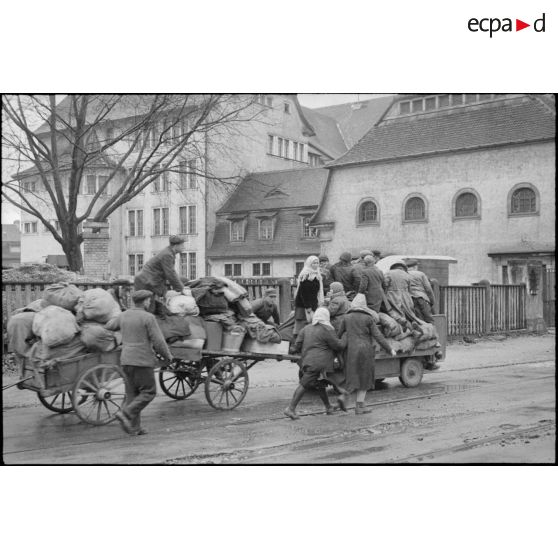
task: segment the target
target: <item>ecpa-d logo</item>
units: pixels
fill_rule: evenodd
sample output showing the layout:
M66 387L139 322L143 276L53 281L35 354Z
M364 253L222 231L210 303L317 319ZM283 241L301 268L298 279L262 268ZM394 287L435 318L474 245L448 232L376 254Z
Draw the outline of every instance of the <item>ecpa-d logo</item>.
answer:
M472 32L488 32L491 39L495 32L507 32L520 31L529 27L532 27L535 32L545 32L545 13L543 13L541 17L535 20L532 26L528 23L516 18L515 21L515 30L513 26L513 18L480 18L482 19L472 18L468 20L468 29Z

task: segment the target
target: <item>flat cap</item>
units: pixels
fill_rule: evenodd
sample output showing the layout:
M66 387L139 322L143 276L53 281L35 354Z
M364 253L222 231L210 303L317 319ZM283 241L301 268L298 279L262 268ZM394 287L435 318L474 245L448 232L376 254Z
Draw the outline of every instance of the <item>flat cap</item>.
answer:
M319 261L322 262L329 262L329 259L327 255L320 255L319 257Z
M350 252L343 252L339 257L341 261L347 262L351 262L352 257Z
M140 302L154 295L153 294L152 292L144 289L139 289L141 290L137 290L132 293L132 300L135 302Z
M277 290L272 288L268 288L262 293L266 296L277 296Z
M415 259L410 259L406 260L406 262L407 267L419 266L418 265L418 261Z
M174 245L181 244L185 242L185 239L184 239L177 235L173 235L169 237L169 241L170 245Z

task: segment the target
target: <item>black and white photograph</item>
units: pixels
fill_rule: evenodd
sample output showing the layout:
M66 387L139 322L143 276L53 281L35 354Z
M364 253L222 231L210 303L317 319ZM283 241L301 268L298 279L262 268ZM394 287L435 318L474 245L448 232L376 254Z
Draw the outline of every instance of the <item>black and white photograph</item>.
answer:
M556 219L556 75L551 54L558 49L555 3L472 0L466 3L337 1L147 2L28 2L3 4L0 83L2 122L2 465L0 469L2 546L6 556L132 556L142 558L176 555L279 558L376 555L403 558L537 557L552 554L556 494L555 237Z
M5 95L3 99L3 211L13 219L3 224L4 389L4 461L8 464L552 463L555 458L555 241L555 96L548 94L453 93L429 94L346 94L340 103L334 94L121 94Z

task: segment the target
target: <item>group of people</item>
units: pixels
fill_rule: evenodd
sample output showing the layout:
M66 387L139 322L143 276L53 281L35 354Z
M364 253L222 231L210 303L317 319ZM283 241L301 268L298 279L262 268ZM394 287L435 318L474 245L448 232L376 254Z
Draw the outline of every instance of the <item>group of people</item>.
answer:
M390 346L377 325L379 311L387 313L405 328L418 328L420 323L433 323L432 310L434 294L427 276L419 270L417 260L395 262L386 275L375 265L381 256L379 252L363 250L354 264L350 252L341 253L338 263L330 266L326 256L309 256L298 278L295 300L293 353L301 353L300 370L300 382L284 414L294 420L300 418L296 411L297 405L307 390L316 390L323 402L328 415L339 409L346 411L346 396L356 390L355 414L369 413L364 404L366 392L374 387L375 349L374 340L393 357L396 353ZM332 380L335 361L341 364L344 382ZM331 406L326 389L330 383L337 394L337 404Z
M417 269L417 262L397 262L386 276L374 265L380 257L380 252L362 251L358 260L353 264L350 253L344 252L337 263L330 266L327 257L309 256L299 276L295 298L293 352L301 354L300 369L300 382L285 413L290 419L297 419L296 406L308 389L317 390L329 415L338 409L347 410L347 394L356 391L356 414L369 413L364 404L366 392L374 386L374 339L390 354L395 355L377 325L377 313L381 310L388 312L402 323L413 325L421 321L432 322L433 293L426 276ZM156 395L154 369L157 364L152 348L166 361L173 358L153 314L165 315L164 298L167 283L178 292L189 293L175 271L175 255L183 250L184 240L178 236L171 236L167 247L149 260L135 278L133 295L134 307L122 313L112 325L120 329L122 336L122 352L121 359L127 386L126 405L115 415L123 428L130 435L146 434L140 423L140 413ZM253 312L266 323L280 324L275 290L267 289L262 298L252 303ZM333 381L334 361L343 369L344 382ZM336 405L330 404L326 389L330 383L338 396Z

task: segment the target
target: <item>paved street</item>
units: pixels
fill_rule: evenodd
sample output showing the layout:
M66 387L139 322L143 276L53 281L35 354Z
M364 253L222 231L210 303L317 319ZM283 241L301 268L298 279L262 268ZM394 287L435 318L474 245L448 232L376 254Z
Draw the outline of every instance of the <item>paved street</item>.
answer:
M128 438L115 423L99 427L84 424L74 415L55 415L40 405L34 393L12 388L3 392L4 462L8 464L76 464L80 463L163 464L236 463L548 463L555 461L555 373L554 334L483 341L472 345L455 344L448 346L447 357L439 372L427 374L418 388L406 389L396 379L388 379L384 388L368 394L367 402L372 414L354 416L354 400L347 414L325 415L317 398L306 397L300 405L301 421L292 421L281 415L296 385L298 369L290 363L265 362L250 370L250 389L242 405L231 412L216 411L207 404L202 387L188 400L172 401L161 392L144 413L143 422L150 432L148 436ZM4 382L13 381L13 376L4 376Z

